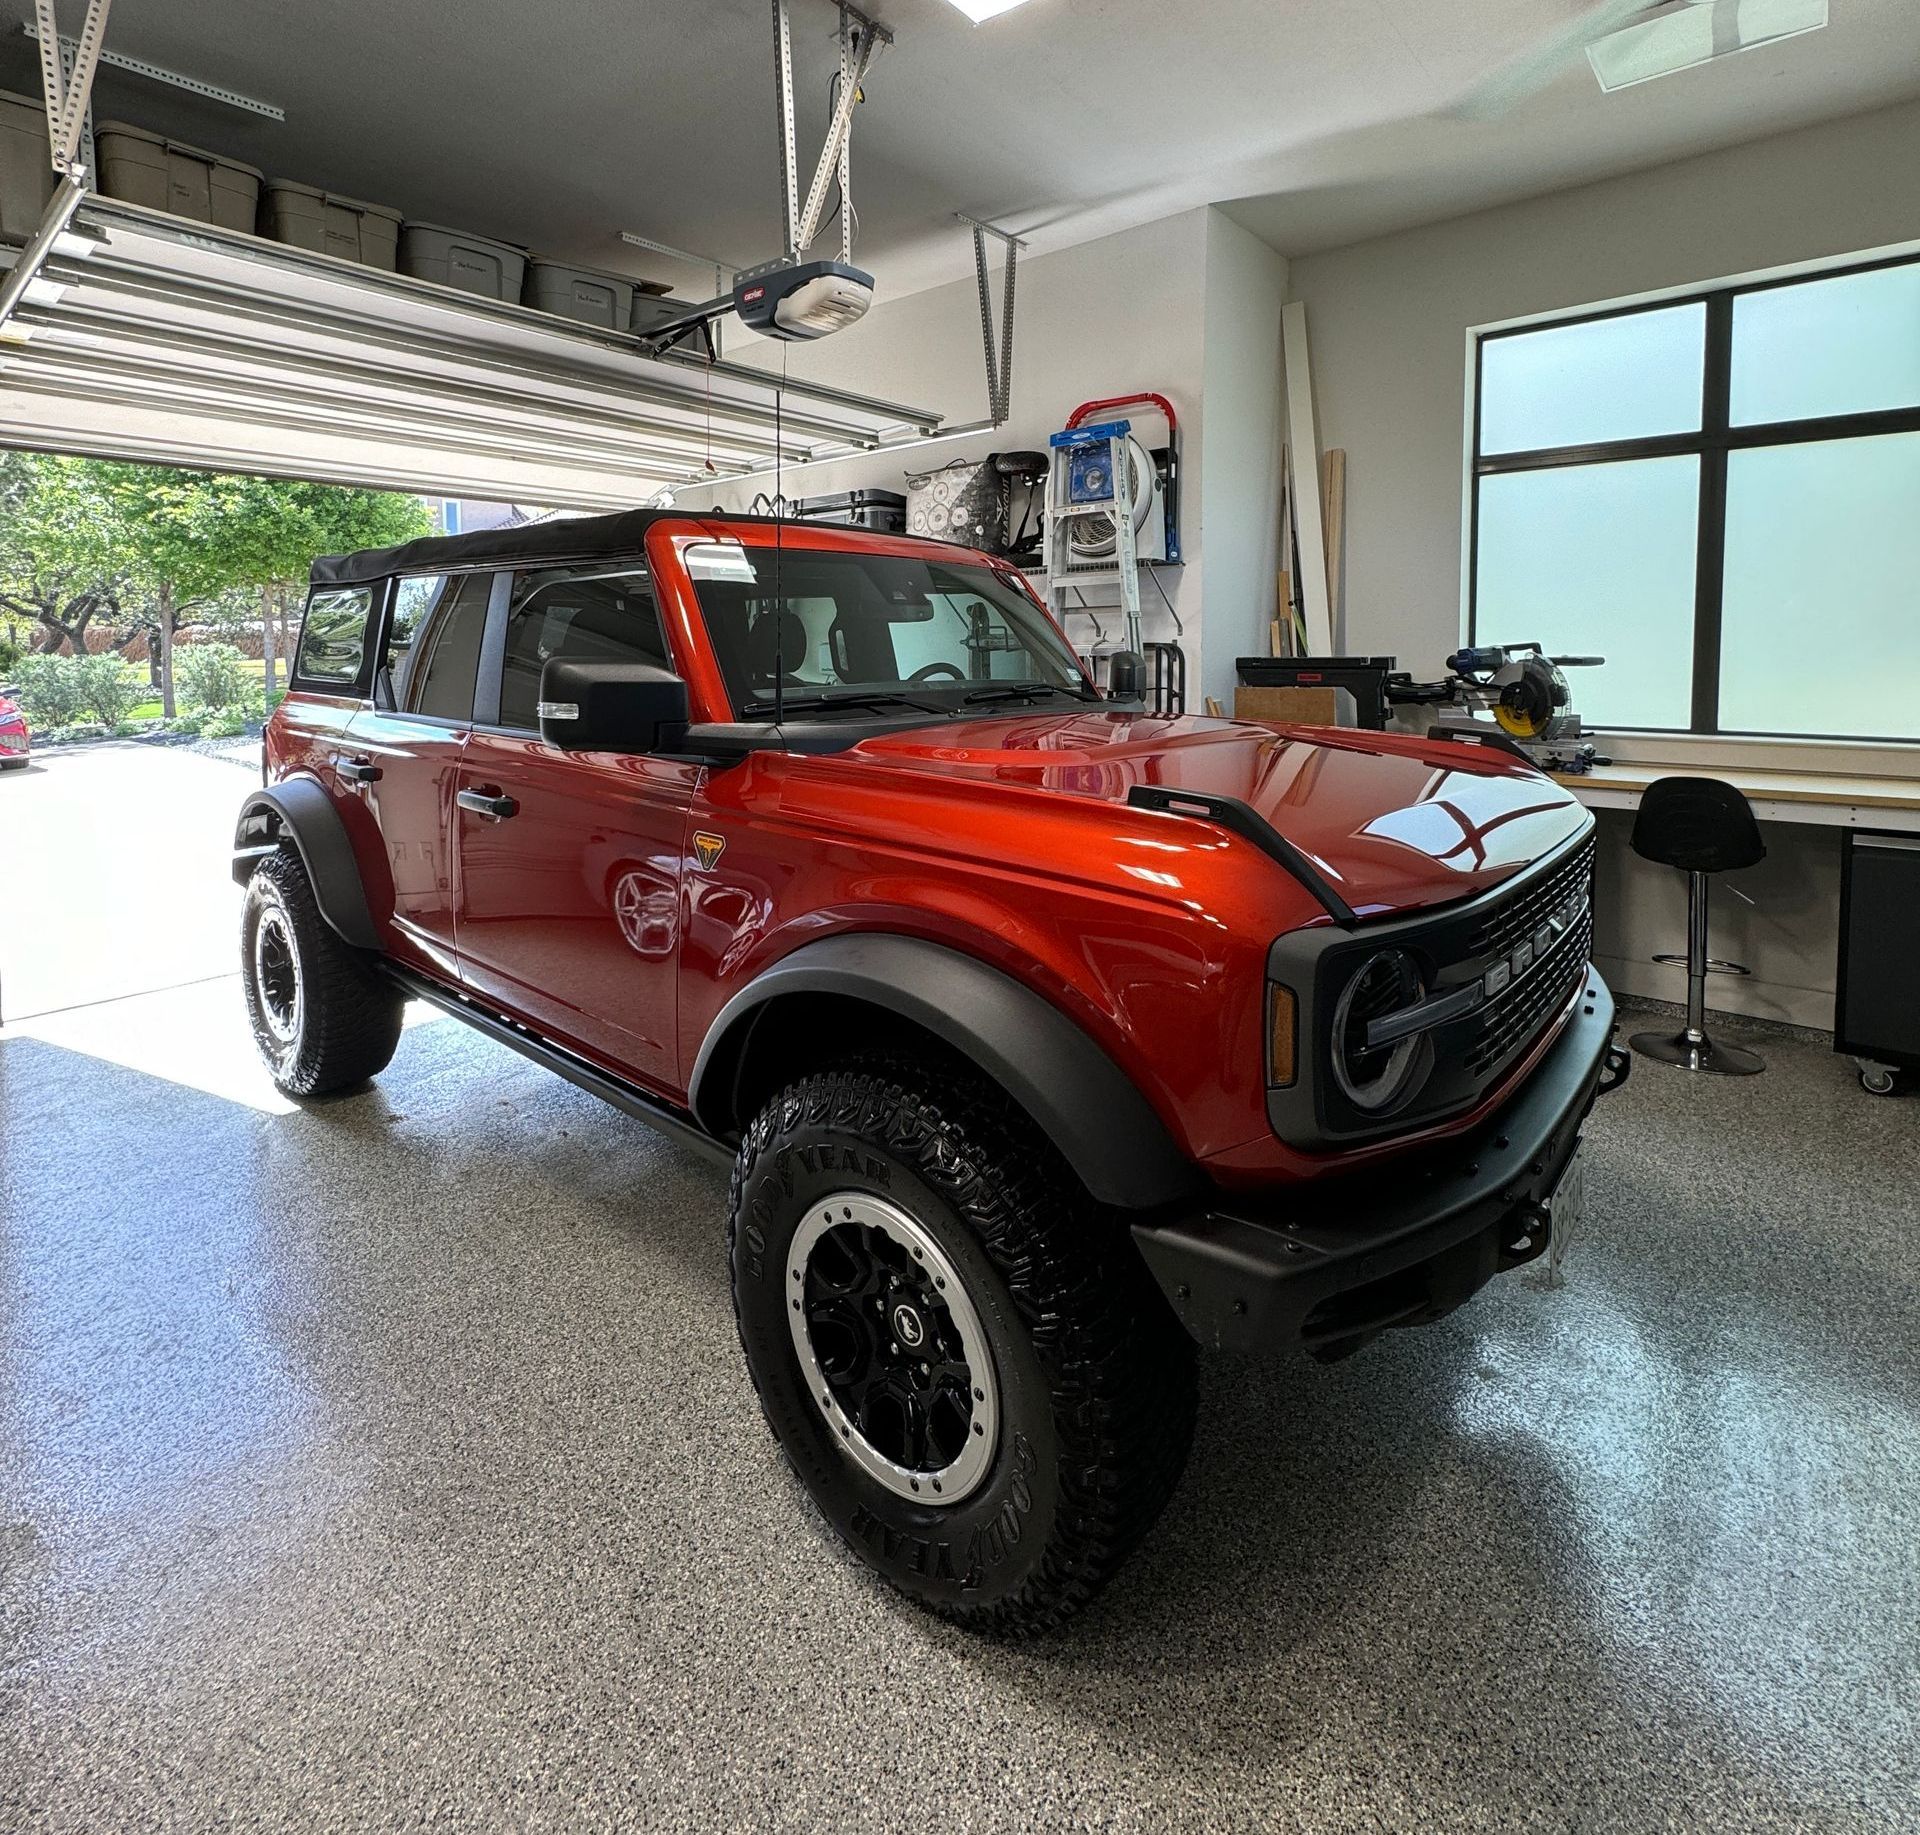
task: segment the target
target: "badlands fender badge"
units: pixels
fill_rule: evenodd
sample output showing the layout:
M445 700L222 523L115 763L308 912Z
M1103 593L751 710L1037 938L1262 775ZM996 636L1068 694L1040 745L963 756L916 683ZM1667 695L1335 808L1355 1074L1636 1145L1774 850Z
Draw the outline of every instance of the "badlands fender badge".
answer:
M692 840L699 868L703 871L711 871L723 853L726 843L722 836L706 832L694 832Z

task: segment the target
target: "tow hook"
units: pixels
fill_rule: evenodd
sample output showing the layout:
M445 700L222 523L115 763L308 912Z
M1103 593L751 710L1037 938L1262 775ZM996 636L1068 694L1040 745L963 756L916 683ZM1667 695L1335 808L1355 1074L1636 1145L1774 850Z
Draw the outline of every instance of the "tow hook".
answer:
M1623 1086L1631 1073L1632 1056L1630 1051L1616 1042L1610 1042L1606 1050L1596 1093L1603 1096Z

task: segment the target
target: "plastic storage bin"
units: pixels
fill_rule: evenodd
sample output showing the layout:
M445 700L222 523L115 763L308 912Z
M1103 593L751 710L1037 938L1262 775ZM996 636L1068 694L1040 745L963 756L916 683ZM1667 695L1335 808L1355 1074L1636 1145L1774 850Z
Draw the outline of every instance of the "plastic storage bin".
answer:
M274 241L389 271L395 270L401 213L388 207L343 197L290 181L268 180L261 215L262 232Z
M790 513L797 519L856 527L887 533L905 533L907 524L907 499L903 494L889 490L869 488L795 500Z
M627 327L636 334L646 334L661 324L685 311L692 302L671 296L636 290Z
M254 233L263 174L258 169L130 124L109 121L95 126L95 142L99 189L105 196L230 230Z
M575 267L532 256L528 263L522 302L536 309L611 330L626 331L630 327L635 283L627 278Z
M37 229L57 184L50 164L48 131L44 109L30 98L0 90L0 236L25 242Z
M436 225L407 221L402 225L398 246L398 268L401 273L497 300L520 302L526 262L525 251L489 238Z

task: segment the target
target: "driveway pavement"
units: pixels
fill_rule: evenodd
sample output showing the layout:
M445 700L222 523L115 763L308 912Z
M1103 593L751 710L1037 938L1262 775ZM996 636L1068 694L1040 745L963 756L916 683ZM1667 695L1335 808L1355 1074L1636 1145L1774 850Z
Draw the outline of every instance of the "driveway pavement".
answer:
M129 743L40 753L28 770L0 773L0 1019L9 1023L32 1016L235 973L239 893L228 874L234 815L247 785L257 781L257 745L223 756Z

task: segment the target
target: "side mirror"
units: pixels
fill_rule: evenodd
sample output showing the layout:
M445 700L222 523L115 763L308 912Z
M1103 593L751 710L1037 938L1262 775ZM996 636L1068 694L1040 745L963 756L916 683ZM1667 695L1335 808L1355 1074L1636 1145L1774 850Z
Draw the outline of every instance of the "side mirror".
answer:
M685 738L689 714L685 681L655 665L580 661L557 657L549 660L542 670L538 713L542 738L560 749L645 754L668 749Z
M1135 651L1118 651L1109 656L1107 693L1110 699L1128 701L1144 699L1147 685L1146 662L1142 654Z

